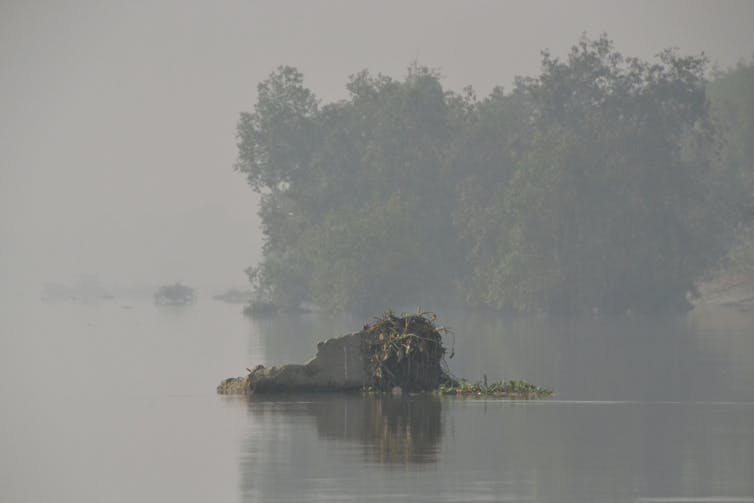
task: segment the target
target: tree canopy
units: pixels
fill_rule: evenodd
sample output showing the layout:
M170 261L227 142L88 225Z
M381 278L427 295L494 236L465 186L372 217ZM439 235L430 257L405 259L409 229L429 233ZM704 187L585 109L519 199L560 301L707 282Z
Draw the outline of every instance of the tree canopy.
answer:
M723 202L736 183L720 184L719 129L707 97L706 58L664 51L652 62L620 55L606 36L593 40L582 38L562 60L544 52L539 77L519 78L510 93L497 88L480 100L470 87L459 94L443 89L438 71L413 64L402 81L361 71L347 81L348 99L323 105L305 86L300 71L282 66L258 86L258 100L252 112L242 114L238 126L238 159L236 167L261 196L260 211L265 237L264 260L247 271L259 294L284 307L310 301L326 309L360 311L412 305L461 304L527 312L658 310L682 308L700 275L724 253L731 206ZM742 141L726 156L751 162L750 145ZM728 178L740 180L748 168L740 167Z

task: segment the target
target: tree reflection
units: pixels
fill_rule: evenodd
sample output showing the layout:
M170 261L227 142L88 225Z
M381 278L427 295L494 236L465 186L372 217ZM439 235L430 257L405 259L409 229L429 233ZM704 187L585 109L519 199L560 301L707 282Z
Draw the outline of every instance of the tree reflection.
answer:
M357 442L363 447L363 455L367 461L383 463L430 463L436 461L439 442L442 436L442 402L438 397L426 396L401 397L322 394L318 395L301 395L293 397L253 396L249 399L249 411L254 416L273 414L286 416L285 421L304 416L314 418L318 435L321 439ZM287 402L281 403L281 398Z

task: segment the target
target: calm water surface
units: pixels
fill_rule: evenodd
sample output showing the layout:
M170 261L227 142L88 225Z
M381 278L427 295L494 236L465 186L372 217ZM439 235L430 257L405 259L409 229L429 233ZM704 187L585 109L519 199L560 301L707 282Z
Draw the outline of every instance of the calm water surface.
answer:
M204 299L187 309L157 308L147 299L116 299L89 304L43 303L33 295L8 294L0 308L0 501L21 502L391 501L754 502L754 315L716 309L698 310L684 317L503 320L488 316L445 313L440 321L456 330L456 357L448 363L455 374L473 379L521 378L556 390L554 399L534 402L423 397L388 398L330 395L245 398L215 396L214 387L223 377L242 374L247 366L308 360L318 340L359 328L363 320L316 315L255 321L242 318L237 307Z

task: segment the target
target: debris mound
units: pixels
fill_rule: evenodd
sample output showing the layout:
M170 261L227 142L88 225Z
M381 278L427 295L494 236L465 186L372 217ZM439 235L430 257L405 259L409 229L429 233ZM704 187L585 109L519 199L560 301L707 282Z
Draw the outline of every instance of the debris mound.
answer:
M362 341L362 350L365 360L365 369L371 381L371 386L378 391L391 391L397 387L406 392L428 391L437 389L440 385L455 382L447 372L444 358L446 351L442 341L443 334L452 334L448 328L434 325L438 317L434 313L422 312L397 316L388 310L382 317L375 318L371 324L365 325L360 333Z

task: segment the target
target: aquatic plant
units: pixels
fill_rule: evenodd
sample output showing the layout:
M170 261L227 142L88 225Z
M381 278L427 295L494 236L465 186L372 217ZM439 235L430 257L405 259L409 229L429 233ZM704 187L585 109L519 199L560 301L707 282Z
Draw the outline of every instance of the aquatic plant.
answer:
M437 388L436 393L442 395L475 396L501 396L520 399L527 399L547 397L552 396L552 391L520 380L497 381L490 384L481 382L471 383L462 380L454 385L441 385Z
M171 285L164 285L158 289L154 296L155 303L159 305L180 305L191 304L195 302L196 298L194 289L178 282Z

